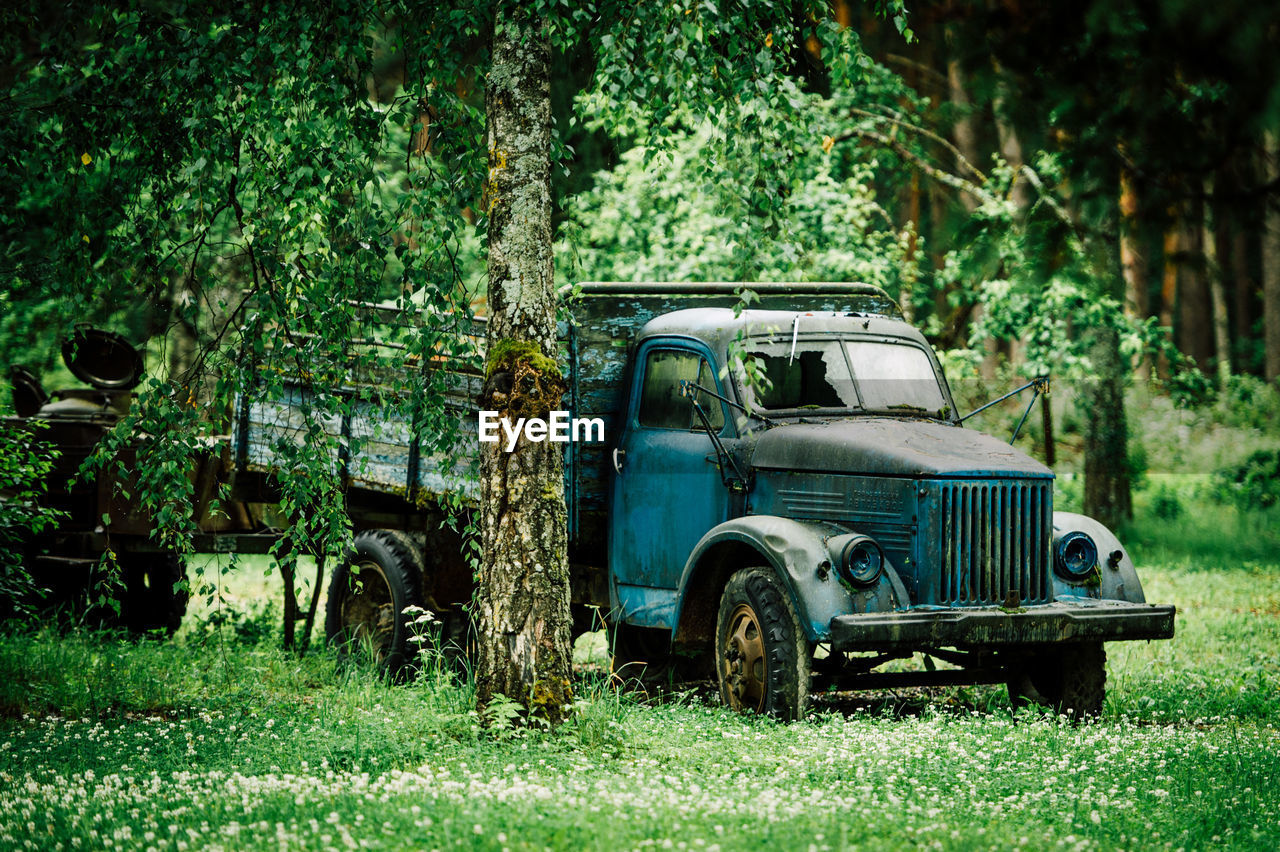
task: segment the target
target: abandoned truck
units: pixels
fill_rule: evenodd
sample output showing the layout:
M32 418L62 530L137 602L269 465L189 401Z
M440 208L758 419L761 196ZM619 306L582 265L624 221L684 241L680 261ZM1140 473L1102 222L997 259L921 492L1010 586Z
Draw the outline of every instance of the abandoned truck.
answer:
M5 424L29 432L34 440L55 450L43 505L60 513L57 521L36 534L21 534L21 557L43 596L27 595L26 606L60 617L77 617L97 626L121 627L138 634L160 631L170 635L178 628L188 601L183 563L177 554L156 545L152 539L153 519L128 496L136 485L118 471L81 475L81 467L107 433L130 411L134 389L143 377L143 355L119 334L79 325L61 346L63 361L73 376L88 387L48 392L34 374L18 366L9 372L15 416ZM196 517L202 516L218 475L216 452L197 460L193 475ZM137 446L125 449L124 469L132 470ZM0 490L0 501L12 496Z
M567 300L562 342L570 415L604 423L604 440L566 443L566 484L575 629L590 629L592 611L604 614L617 672L648 678L713 675L726 705L788 718L801 716L814 692L918 684L1007 683L1014 702L1037 701L1077 715L1098 713L1104 698L1106 641L1171 638L1175 608L1147 604L1134 565L1113 533L1088 516L1053 511L1053 472L1013 446L961 426L940 364L921 334L903 320L891 299L875 288L845 284L752 284L760 301L735 312L737 284L582 284ZM443 498L467 488L440 459L422 451L413 424L388 422L372 400L328 427L353 440L342 463L357 534L352 558L335 572L328 599L327 632L332 640L370 642L393 668L411 657L406 606L433 610L449 637L461 636L473 582L460 539L444 521ZM318 389L300 384L270 398L246 393L239 402L231 441L240 498L268 500L275 443L297 432L302 401ZM456 381L458 418L475 435L481 375L460 370ZM884 664L923 653L925 671L876 671Z

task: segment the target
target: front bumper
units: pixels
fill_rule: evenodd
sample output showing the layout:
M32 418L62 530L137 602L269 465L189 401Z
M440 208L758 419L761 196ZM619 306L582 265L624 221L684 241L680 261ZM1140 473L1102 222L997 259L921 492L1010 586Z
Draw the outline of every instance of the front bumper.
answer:
M1055 603L1009 611L998 608L913 610L904 612L855 614L835 617L830 623L832 649L840 651L901 650L937 647L976 648L1095 641L1167 639L1174 635L1175 606L1091 600L1080 603Z

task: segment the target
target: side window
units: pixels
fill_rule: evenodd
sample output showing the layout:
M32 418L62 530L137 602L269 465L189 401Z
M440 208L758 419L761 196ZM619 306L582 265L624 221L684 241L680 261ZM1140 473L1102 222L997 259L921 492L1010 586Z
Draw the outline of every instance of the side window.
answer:
M651 350L646 359L638 416L641 425L652 428L687 430L702 427L689 398L680 395L680 381L693 381L702 387L715 389L714 373L705 359L692 352L672 350ZM704 410L713 429L719 432L724 423L722 404L718 399L707 394L698 394L698 401Z

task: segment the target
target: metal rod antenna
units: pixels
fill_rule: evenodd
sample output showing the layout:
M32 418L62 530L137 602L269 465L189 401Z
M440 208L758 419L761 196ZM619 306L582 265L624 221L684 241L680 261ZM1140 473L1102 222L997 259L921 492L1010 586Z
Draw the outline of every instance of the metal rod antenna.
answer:
M1017 425L1010 440L1011 445L1015 443L1022 427L1040 395L1040 390L1038 384L1032 398Z
M997 399L990 402L973 411L963 417L959 418L958 423L962 423L966 420L987 409L1016 395L1031 387L1039 385L1047 388L1050 376L1044 375L1035 378L1018 388Z

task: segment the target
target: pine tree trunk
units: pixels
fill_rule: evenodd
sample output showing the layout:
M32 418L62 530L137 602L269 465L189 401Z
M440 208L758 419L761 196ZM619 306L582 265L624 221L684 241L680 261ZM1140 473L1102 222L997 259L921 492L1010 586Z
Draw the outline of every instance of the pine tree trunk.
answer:
M1091 357L1095 374L1086 385L1085 401L1088 411L1084 451L1085 479L1084 512L1112 528L1132 517L1131 494L1131 476L1127 455L1127 428L1124 404L1125 366L1120 358L1118 333L1112 328L1096 328L1089 331L1092 337Z
M1231 374L1231 357L1230 330L1225 288L1217 250L1217 237L1211 199L1213 195L1213 179L1208 177L1205 181L1206 202L1204 208L1202 242L1205 269L1204 274L1208 284L1211 300L1216 370L1220 389L1225 388Z
M1024 162L1022 145L1012 118L1013 111L1009 104L1009 84L998 61L992 58L992 66L997 78L996 95L993 104L993 114L1001 156L1012 169L1019 172L1015 178L1010 193L1010 200L1016 205L1020 219L1024 218L1032 202L1031 186L1020 172ZM1024 361L1021 340L1005 341L1001 348L1008 359L1009 365L1019 365Z
M1233 335L1240 340L1252 341L1255 333L1254 326L1262 308L1257 303L1257 295L1260 290L1250 266L1251 240L1241 221L1242 216L1236 215L1232 224L1231 247L1231 260L1233 303ZM1252 371L1254 366L1250 360L1241 369Z
M1170 212L1171 220L1164 231L1162 244L1163 264L1159 313L1159 324L1171 337L1175 331L1174 314L1177 299L1178 283L1178 267L1181 251L1179 216L1176 208L1171 208ZM1162 351L1158 359L1157 366L1159 376L1163 379L1170 379L1171 369L1167 356Z
M952 134L956 149L959 153L956 164L957 173L966 174L969 166L976 166L979 162L976 125L973 114L973 104L966 87L965 75L957 52L958 36L954 26L948 24L943 31L948 51L946 66L949 99L956 109L956 118L952 128ZM994 339L985 339L981 343L984 354L980 369L983 379L989 382L995 380L998 346ZM969 194L961 192L958 199L966 212L971 214L977 209L978 201ZM984 305L980 302L974 306L966 324L971 326L981 320ZM968 328L960 336L961 341L968 341Z
M547 22L524 5L503 2L496 13L486 91L489 174L486 196L489 222L487 379L481 406L511 419L545 417L559 407L564 388L556 363L556 304L552 264L550 153L551 148L550 45ZM477 702L482 708L500 694L525 705L531 713L555 723L563 719L571 698L570 626L566 515L561 445L547 441L532 443L523 438L509 454L503 442L481 444L481 528L483 552L478 591L479 658L477 662Z
M1118 332L1114 327L1098 326L1086 331L1091 340L1090 355L1093 365L1093 375L1085 385L1086 424L1084 452L1085 479L1084 512L1113 528L1132 518L1131 473L1128 457L1128 440L1124 393L1128 377L1128 367L1121 358ZM1106 296L1120 297L1123 286L1116 264L1119 246L1099 246L1104 255L1097 264L1098 280Z
M1208 272L1200 267L1204 256L1202 219L1204 214L1203 203L1183 205L1180 221L1180 241L1182 249L1178 274L1178 315L1177 338L1179 349L1193 360L1206 376L1211 375L1214 350L1213 339L1212 306L1208 283Z
M1147 263L1139 242L1139 198L1132 174L1128 168L1122 168L1120 175L1120 248L1121 270L1125 285L1125 312L1138 321L1145 321L1149 315ZM1150 360L1144 356L1139 359L1138 371L1141 378L1146 379L1150 378Z
M993 104L993 111L1001 155L1011 168L1018 170L1024 165L1023 148L1012 119L1015 110L1010 104L1009 92L1010 87L999 62L993 58L992 65L997 78L996 95ZM1014 180L1010 197L1021 213L1025 213L1033 200L1029 182L1020 173Z
M1262 240L1262 260L1263 276L1265 375L1270 382L1280 379L1280 199L1274 191L1267 199ZM1264 154L1266 179L1269 183L1280 179L1280 137L1273 131L1265 134L1265 150Z
M966 88L964 73L955 49L958 38L952 26L946 26L945 37L948 47L948 56L946 65L949 99L955 108L956 116L952 131L956 149L962 159L957 160L957 173L966 174L968 165L978 165L979 157L972 101ZM977 200L966 193L960 193L959 200L967 212L972 213L977 207Z

